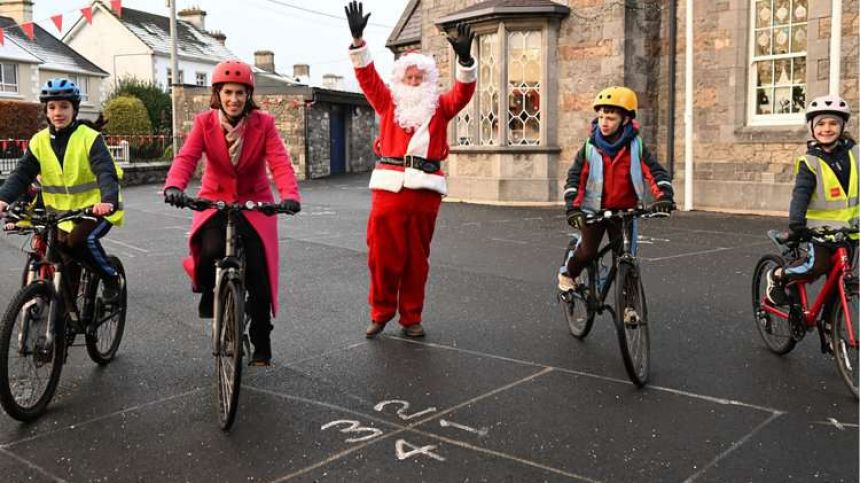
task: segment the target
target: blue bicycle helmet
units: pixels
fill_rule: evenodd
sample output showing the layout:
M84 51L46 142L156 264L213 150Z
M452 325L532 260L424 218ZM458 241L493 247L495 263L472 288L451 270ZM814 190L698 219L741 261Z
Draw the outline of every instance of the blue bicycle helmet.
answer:
M68 79L59 77L48 80L42 87L39 99L42 104L52 100L66 100L71 102L76 105L81 102L81 95L79 87L72 81Z

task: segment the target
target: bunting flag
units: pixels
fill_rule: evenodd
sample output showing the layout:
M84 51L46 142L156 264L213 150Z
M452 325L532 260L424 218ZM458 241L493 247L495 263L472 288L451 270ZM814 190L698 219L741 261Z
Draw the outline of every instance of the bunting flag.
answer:
M117 17L121 17L122 5L122 4L121 0L111 0L111 8L117 16Z
M5 151L6 151L8 146L8 142L7 140L3 140L2 143L2 150Z
M58 14L51 17L51 19L60 33L62 33L62 28L63 16L62 14Z
M80 11L84 18L86 19L87 23L92 24L93 22L93 14L92 7L85 7L80 9Z
M34 27L32 22L25 22L27 23L20 24L21 29L24 31L28 38L32 41L34 38Z
M5 38L4 31L1 27L0 30L0 46L3 46L4 44Z

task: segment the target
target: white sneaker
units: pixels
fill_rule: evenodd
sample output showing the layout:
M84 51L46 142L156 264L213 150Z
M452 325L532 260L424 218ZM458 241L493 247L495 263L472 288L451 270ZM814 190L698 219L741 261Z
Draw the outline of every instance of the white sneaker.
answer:
M575 281L570 277L562 273L558 273L558 287L560 291L565 292L570 291L575 289L576 287Z
M767 286L766 289L766 297L769 302L775 305L783 305L787 303L787 298L784 287L778 281L774 280L773 274L774 270L769 270L766 275Z

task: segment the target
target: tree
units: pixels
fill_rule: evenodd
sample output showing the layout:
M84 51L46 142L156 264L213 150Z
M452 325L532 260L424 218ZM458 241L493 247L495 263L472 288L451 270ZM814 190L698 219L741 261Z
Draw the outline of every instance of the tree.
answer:
M170 134L172 127L172 103L170 95L162 90L158 84L151 82L142 81L135 78L123 78L119 83L117 88L108 100L122 96L131 96L136 97L142 101L146 109L152 128L152 133L157 134Z

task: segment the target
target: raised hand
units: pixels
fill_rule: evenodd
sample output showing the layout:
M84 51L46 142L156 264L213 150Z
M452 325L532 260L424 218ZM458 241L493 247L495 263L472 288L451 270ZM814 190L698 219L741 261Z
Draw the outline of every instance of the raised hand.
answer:
M465 23L459 23L456 27L456 33L453 35L447 35L446 37L448 41L457 55L460 63L467 66L472 64L471 49L475 34L471 30L470 26Z
M368 22L368 20L371 14L364 15L363 10L363 6L361 2L354 0L344 7L353 39L357 41L363 39L363 32Z

